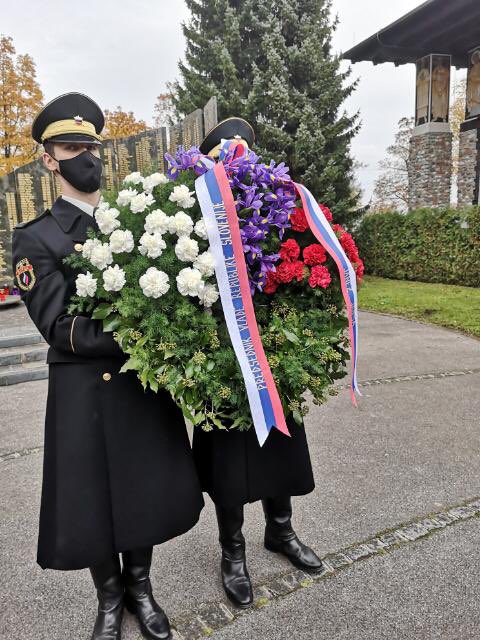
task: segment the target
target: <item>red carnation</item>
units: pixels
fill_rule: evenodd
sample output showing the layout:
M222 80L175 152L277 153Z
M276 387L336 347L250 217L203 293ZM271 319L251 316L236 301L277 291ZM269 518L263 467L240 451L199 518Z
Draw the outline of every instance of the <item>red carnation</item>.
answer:
M312 288L318 286L325 288L329 285L331 281L331 277L327 267L322 265L318 265L312 267L310 276L308 282Z
M297 281L301 281L303 279L304 275L304 262L298 260L291 263L295 270L295 277Z
M278 286L278 284L275 276L275 272L271 270L268 270L266 276L266 283L264 287L263 292L267 294L272 294L277 290Z
M326 206L320 203L318 203L322 211L329 222L332 222L333 220L333 216L329 208Z
M275 278L278 283L286 283L291 282L296 275L297 270L296 263L289 262L285 261L276 266Z
M293 213L290 217L291 228L295 231L302 232L306 231L309 227L303 208L295 208Z
M303 258L306 265L313 266L318 265L326 261L327 258L325 250L320 244L311 244L303 249Z
M342 226L338 224L334 224L333 226L332 224L332 228L335 232L339 232L344 233L345 231L345 230Z
M287 261L292 261L296 260L299 256L300 252L300 248L297 242L293 239L290 239L285 242L281 244L281 248L279 253L282 260Z
M353 266L355 270L358 284L360 284L362 281L364 273L364 265L363 261L359 258L358 260Z
M351 262L357 262L359 259L358 250L352 236L348 233L344 233L340 238L340 242L346 253L348 257Z

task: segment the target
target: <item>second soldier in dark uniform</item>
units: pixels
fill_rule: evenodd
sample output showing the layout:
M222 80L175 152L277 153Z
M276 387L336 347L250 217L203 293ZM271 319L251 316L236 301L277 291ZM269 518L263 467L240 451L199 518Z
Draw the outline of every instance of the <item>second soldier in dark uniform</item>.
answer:
M261 500L266 521L264 542L267 549L284 555L297 567L311 573L320 572L323 568L321 561L314 551L299 540L291 524L292 510L291 496L308 494L315 486L304 425L297 425L290 414L286 419L291 438L273 428L263 446L259 445L253 424L248 431L228 431L213 429L209 433L195 428L193 439L193 451L203 489L208 493L215 504L222 553L221 564L222 581L226 594L233 603L240 607L249 606L253 601L252 587L246 564L245 541L242 531L245 504ZM212 129L206 136L200 147L202 153L217 157L223 140L236 139L250 148L254 141L254 132L249 123L240 118L228 118Z
M12 244L14 274L30 316L48 344L49 379L46 411L44 463L37 560L41 567L62 570L90 568L99 602L92 640L118 640L120 636L124 603L138 618L144 637L154 639L171 638L168 619L152 596L149 574L153 546L186 532L196 524L204 503L181 410L166 391L144 391L134 372L118 373L126 358L111 334L103 332L101 321L82 315L67 314L68 299L75 291L76 272L61 261L69 253L81 250L89 227L98 229L93 214L100 197L99 191L102 168L99 150L104 114L95 102L81 93L67 93L50 102L35 119L31 135L45 147L44 164L58 175L63 193L43 215L15 226Z

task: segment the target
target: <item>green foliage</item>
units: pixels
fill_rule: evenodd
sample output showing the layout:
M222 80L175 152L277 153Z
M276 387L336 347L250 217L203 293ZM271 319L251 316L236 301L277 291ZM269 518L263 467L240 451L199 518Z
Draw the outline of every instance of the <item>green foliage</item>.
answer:
M392 314L455 329L480 338L480 288L474 288L461 286L388 279L375 276L366 276L359 293L359 307L363 310L367 310Z
M388 278L480 287L480 207L470 207L463 209L421 209L404 214L394 212L365 216L355 234L355 238L367 273Z
M179 117L203 106L212 95L217 95L220 119L235 115L247 119L254 127L257 137L254 150L264 158L287 162L294 180L303 183L336 213L336 221L348 226L353 222L358 202L352 188L353 172L350 143L359 128L357 113L351 118L340 108L356 87L356 82L347 83L351 70L340 71L340 57L332 53L332 36L338 22L330 19L331 0L185 0L191 14L190 22L183 27L187 45L185 61L180 63L181 82L175 84L174 103Z
M175 277L186 264L178 259L174 250L176 239L166 234L167 247L158 258L152 259L140 254L137 247L144 230L145 217L151 210L159 208L168 214L176 213L179 207L168 199L174 187L182 183L193 189L194 172L184 172L180 180L156 187L153 191L155 202L144 213L132 213L128 206L120 207L115 204L116 194L110 194L106 199L120 211L119 219L122 229L131 229L136 248L130 253L114 253L114 262L125 271L126 283L120 291L112 292L104 290L102 272L76 251L68 255L63 261L80 272L88 271L98 280L95 298L72 296L69 313L85 312L102 321L105 331L113 331L113 335L129 358L122 367L122 371L134 370L144 388L167 390L189 420L196 426L206 430L231 428L248 429L252 423L244 380L228 332L220 299L209 308L204 308L196 297L182 296L177 289ZM256 292L253 301L259 330L266 356L279 392L285 415L291 414L300 425L308 411L304 394L310 390L317 405L336 393L332 383L346 375L348 338L343 335L348 322L344 312L340 283L332 263L332 282L327 289L315 288L296 281L278 288L274 296ZM145 296L139 284L139 279L151 265L169 274L170 289L157 299ZM196 203L187 213L195 222L201 218L200 206ZM108 243L109 236L89 229L88 235ZM196 237L201 253L208 248L208 241ZM306 242L308 234L296 234L296 239Z

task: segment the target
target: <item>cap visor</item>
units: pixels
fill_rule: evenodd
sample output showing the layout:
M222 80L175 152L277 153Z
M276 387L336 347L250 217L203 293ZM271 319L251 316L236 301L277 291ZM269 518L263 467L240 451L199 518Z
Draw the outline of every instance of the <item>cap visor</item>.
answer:
M101 145L103 143L92 136L84 134L79 133L77 134L75 133L67 134L61 134L52 137L43 142L47 142L81 143L85 143Z

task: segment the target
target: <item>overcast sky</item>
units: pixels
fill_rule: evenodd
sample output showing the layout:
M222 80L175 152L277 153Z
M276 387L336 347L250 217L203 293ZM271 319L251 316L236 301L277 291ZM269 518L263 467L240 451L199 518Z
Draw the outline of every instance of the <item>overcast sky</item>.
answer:
M180 24L189 15L182 0L41 0L0 0L1 18L0 33L11 36L18 53L29 53L36 61L38 79L47 101L62 93L75 90L88 94L104 108L114 109L118 104L151 124L156 96L162 91L167 81L176 79L178 59L183 56L184 43ZM392 141L400 117L413 115L414 95L414 65L396 67L390 63L376 66L368 62L353 64L351 79L360 77L360 83L345 107L351 114L359 109L363 127L352 146L354 157L368 166L358 173L364 191L363 202L369 202L379 162L384 156L386 148ZM338 14L340 20L334 40L335 51L345 51L420 4L423 0L398 0L392 3L381 0L333 0L333 14Z

